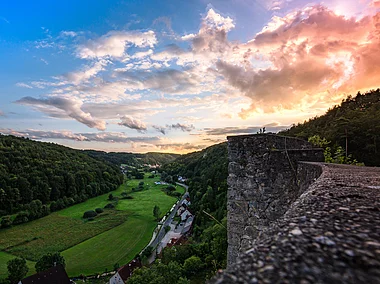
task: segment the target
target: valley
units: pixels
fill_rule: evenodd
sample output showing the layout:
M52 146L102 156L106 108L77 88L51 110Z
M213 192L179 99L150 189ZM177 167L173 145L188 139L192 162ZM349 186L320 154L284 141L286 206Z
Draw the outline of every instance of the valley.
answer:
M7 276L6 262L16 256L23 256L28 260L29 274L35 273L33 262L46 253L60 251L66 261L68 275L72 277L82 274L87 275L111 271L116 263L123 265L135 257L148 243L157 224L152 214L152 210L155 205L160 207L162 216L170 209L177 199L167 195L162 190L166 185L157 185L153 182L159 181L159 177L148 178L146 174L143 180L134 179L126 181L116 190L87 200L83 202L53 213L43 218L6 229L0 230L0 258L5 260L0 262L0 278ZM118 198L113 209L106 209L92 221L83 220L82 216L85 211L101 208L110 203L109 193ZM140 191L133 191L132 188L137 188L140 182L144 182L144 189ZM131 199L122 199L122 192L129 195ZM177 186L177 190L183 193L184 188Z

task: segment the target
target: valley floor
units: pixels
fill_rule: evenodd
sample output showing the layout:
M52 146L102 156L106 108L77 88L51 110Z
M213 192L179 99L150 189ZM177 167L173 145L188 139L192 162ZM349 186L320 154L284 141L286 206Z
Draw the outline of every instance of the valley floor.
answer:
M159 181L159 177L151 178L146 177L142 180L129 180L111 194L119 198L115 210L106 210L91 221L82 220L83 212L97 208L102 208L109 203L108 197L109 193L93 198L81 203L51 214L43 218L7 229L0 230L0 278L5 278L7 273L6 262L19 255L28 259L29 275L34 273L34 262L46 253L60 251L66 261L66 269L70 277L100 273L113 270L114 264L122 265L133 259L148 243L152 236L153 229L157 226L152 213L154 205L159 205L163 216L177 200L167 195L162 190L168 185L157 185L153 182ZM144 190L135 192L131 188L137 188L140 181L144 181ZM123 191L129 194L133 199L121 199ZM178 186L177 189L183 193L184 189Z

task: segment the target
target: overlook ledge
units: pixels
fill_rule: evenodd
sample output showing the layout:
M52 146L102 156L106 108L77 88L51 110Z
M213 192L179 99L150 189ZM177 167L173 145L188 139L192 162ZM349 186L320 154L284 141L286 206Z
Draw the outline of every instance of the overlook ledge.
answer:
M237 163L232 155L238 155L241 162L242 148L236 147L237 143L242 143L241 139L265 140L271 143L283 138L274 135L267 137L258 137L246 138L233 137L234 141L228 140L230 153L228 211L229 254L234 257L229 263L228 269L219 273L210 283L380 283L380 168L351 166L310 162L297 162L296 166L297 176L293 175L294 183L288 182L288 186L273 190L280 185L275 178L271 178L273 187L269 187L264 184L260 188L250 185L251 191L256 193L250 197L258 203L253 211L249 213L250 208L242 210L246 217L245 226L239 236L232 234L238 215L236 209L232 208L237 199L236 190L243 192L235 187L240 177L245 179L259 169L249 169L250 173L245 172L253 161L240 164L242 173L239 178L233 169L238 168L236 164L231 167L231 163ZM281 201L274 206L282 211L272 218L260 209L263 202L266 210L271 203L268 198ZM268 180L268 173L273 173L274 163L263 172L264 180ZM232 251L242 247L242 243L248 240L249 248L245 247L244 251ZM287 195L294 192L292 199L285 199L280 195ZM282 168L272 176L284 175ZM260 155L267 160L268 149ZM283 164L276 153L276 164ZM266 190L271 193L270 197L262 193ZM240 247L236 245L236 239L241 242ZM247 202L247 198L242 201Z

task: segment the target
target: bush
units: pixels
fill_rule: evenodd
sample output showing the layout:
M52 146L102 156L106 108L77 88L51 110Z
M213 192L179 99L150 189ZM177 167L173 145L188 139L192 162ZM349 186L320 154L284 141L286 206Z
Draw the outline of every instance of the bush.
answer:
M105 211L101 208L96 208L95 211L97 214L103 213Z
M175 191L177 189L173 186L171 185L167 187L166 190L167 190L171 192Z
M83 218L93 218L97 216L97 213L93 210L88 210L90 211L86 211L83 215Z
M103 207L107 209L111 209L115 208L115 205L113 203L110 203L106 205Z
M19 212L16 216L15 220L14 218L13 224L18 224L25 223L29 221L29 213L24 211L23 212Z
M4 216L1 221L1 228L6 228L11 226L12 222L11 217L9 216Z

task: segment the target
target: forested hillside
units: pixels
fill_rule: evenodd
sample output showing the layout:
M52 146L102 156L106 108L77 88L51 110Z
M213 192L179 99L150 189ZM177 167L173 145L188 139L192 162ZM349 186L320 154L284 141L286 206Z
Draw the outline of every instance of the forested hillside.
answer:
M38 218L48 214L50 210L55 211L115 189L122 183L123 177L118 167L90 157L81 151L50 143L39 142L17 137L0 135L0 216L20 212L12 222L15 224ZM9 219L3 218L2 226L9 225Z
M217 270L226 266L227 244L226 214L227 174L227 143L222 143L200 151L181 156L173 162L162 167L162 177L175 180L178 175L188 178L191 201L190 211L195 215L195 223L192 237L187 244L182 244L174 249L168 248L163 249L161 263L136 271L127 283L160 283L166 280L172 283L190 283L183 279L191 279L191 283L203 283L214 275Z
M175 159L181 155L176 154L162 153L158 153L152 152L144 154L136 153L131 153L111 152L107 153L107 152L91 150L85 150L84 152L93 158L102 159L111 163L115 165L127 164L129 166L137 167L141 166L145 164L154 165L160 165L171 162Z
M189 192L191 197L192 203L191 207L197 215L196 222L195 235L198 236L198 231L213 222L203 211L213 215L217 220L221 221L226 215L226 202L227 184L228 168L227 143L221 143L207 148L204 150L181 156L172 163L166 165L162 168L163 172L174 177L180 175L189 179Z
M340 146L346 149L346 136L347 138L348 152L357 160L368 166L380 166L380 88L363 94L359 93L354 97L350 96L347 99L343 100L341 104L330 109L324 115L310 119L309 121L295 125L289 129L279 134L293 136L307 139L308 138L317 135L330 141L331 147Z

